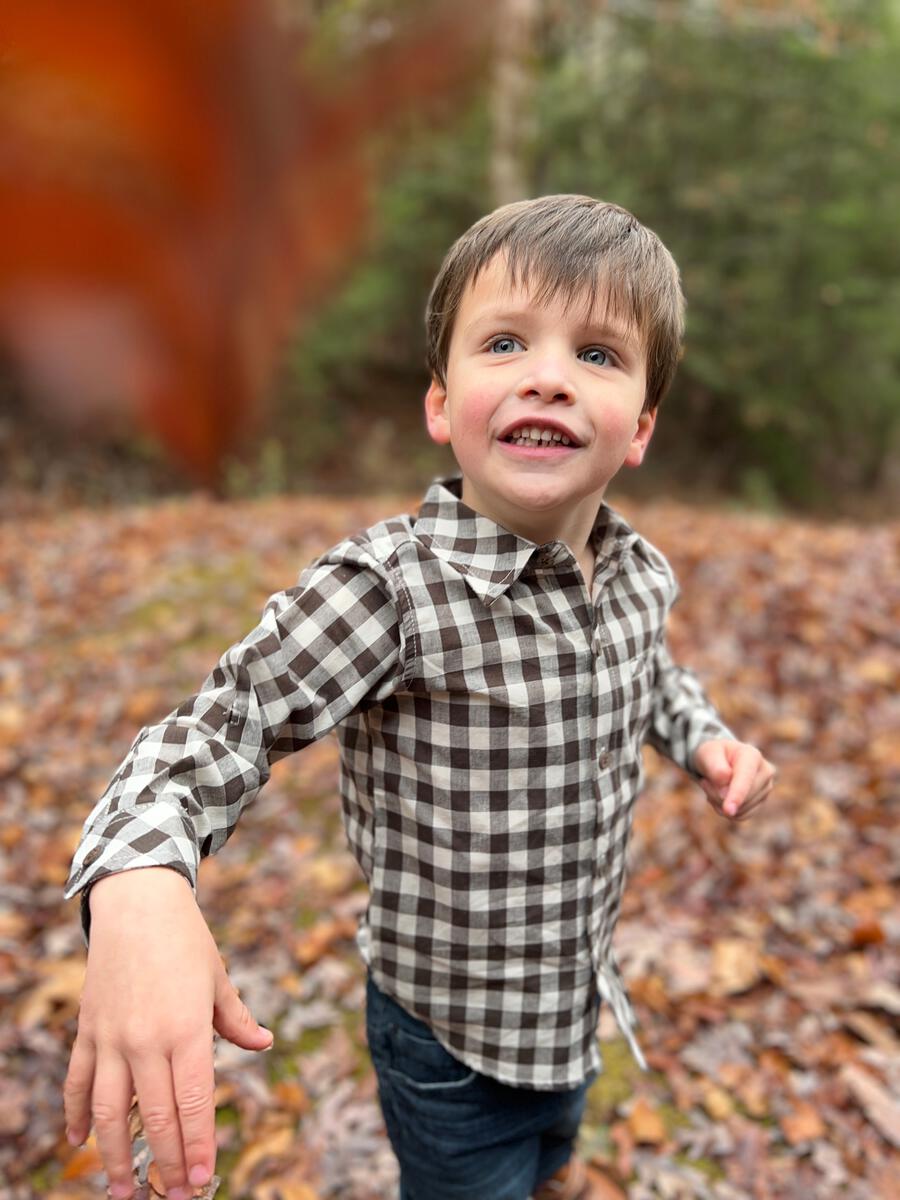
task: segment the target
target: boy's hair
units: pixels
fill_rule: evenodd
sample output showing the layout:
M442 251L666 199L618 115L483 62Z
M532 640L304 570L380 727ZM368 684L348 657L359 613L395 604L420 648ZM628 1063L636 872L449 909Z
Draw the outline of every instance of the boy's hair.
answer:
M432 376L445 386L448 352L456 317L465 289L499 252L504 254L513 286L535 285L534 299L545 301L561 295L567 304L581 298L590 311L602 295L609 313L642 334L648 370L644 411L653 411L665 395L676 371L684 329L684 302L677 265L659 238L624 208L582 195L552 195L503 205L479 220L451 246L435 279L426 308L426 364Z

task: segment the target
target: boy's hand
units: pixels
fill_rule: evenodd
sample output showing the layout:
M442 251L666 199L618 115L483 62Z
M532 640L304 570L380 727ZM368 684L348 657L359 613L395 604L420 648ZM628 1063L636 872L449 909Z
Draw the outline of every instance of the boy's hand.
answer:
M141 868L105 877L91 891L91 934L78 1029L65 1085L65 1110L69 1142L80 1145L88 1135L92 1117L111 1195L118 1200L133 1196L132 1145L127 1122L134 1092L137 1098L145 1132L171 1200L184 1200L212 1177L215 1160L213 1030L245 1049L264 1050L272 1044L272 1035L255 1022L230 982L211 935L186 881L170 868Z
M694 756L694 768L702 777L700 783L714 809L721 815L743 821L768 798L774 784L775 769L754 746L730 739L714 739L701 743Z

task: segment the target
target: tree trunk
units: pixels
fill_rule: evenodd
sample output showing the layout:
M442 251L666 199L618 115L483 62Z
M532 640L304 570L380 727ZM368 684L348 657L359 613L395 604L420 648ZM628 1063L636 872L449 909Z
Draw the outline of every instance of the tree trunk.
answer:
M496 7L496 41L491 92L492 146L490 165L490 183L493 203L497 206L528 197L529 191L527 152L533 134L534 54L534 38L542 0L500 0Z

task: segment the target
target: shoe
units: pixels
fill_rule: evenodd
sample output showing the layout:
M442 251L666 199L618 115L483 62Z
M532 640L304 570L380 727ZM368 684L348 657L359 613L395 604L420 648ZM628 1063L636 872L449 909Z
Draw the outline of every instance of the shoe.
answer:
M614 1181L579 1158L573 1157L568 1163L551 1177L543 1182L533 1196L533 1200L626 1200L625 1194Z

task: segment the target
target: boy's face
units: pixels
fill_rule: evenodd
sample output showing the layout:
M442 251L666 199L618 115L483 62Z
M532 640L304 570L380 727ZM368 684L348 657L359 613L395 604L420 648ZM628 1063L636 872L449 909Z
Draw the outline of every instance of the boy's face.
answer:
M586 312L577 301L566 311L562 298L538 304L525 289L512 287L503 257L497 256L464 291L449 347L445 387L433 380L425 399L427 426L433 441L451 445L463 476L462 502L514 532L538 542L590 530L607 485L623 465L639 466L654 428L655 414L642 412L647 384L644 340L634 331ZM566 429L573 446L555 440L548 446L510 444L508 436L524 427Z

